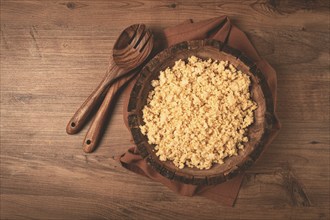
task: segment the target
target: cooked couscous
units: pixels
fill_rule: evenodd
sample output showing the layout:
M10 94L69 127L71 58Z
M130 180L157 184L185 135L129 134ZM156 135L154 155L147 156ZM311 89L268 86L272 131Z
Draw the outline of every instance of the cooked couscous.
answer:
M256 103L251 99L249 88L251 82L249 76L237 69L227 61L203 60L192 55L187 62L180 60L176 61L173 67L160 72L159 79L152 81L153 90L149 92L147 104L143 109L143 118L145 125L140 126L141 132L148 137L148 142L155 145L155 152L161 161L171 160L176 167L183 168L186 166L202 169L210 169L213 163L224 163L224 159L237 154L239 149L244 149L243 143L247 142L248 138L246 135L248 126L254 122L253 112L257 107Z

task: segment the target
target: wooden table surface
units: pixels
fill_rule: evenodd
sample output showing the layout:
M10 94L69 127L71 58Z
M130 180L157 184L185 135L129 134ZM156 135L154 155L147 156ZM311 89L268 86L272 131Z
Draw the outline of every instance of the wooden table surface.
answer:
M130 1L74 1L1 0L1 219L202 219L329 219L329 5L329 1L234 1L154 1L150 0ZM65 133L66 124L74 112L101 80L107 67L110 51L116 38L123 29L133 23L144 23L155 30L177 24L189 18L199 20L227 14L235 24L245 31L259 52L276 69L278 76L278 114L283 126L280 133L261 159L247 174L234 208L224 207L205 198L178 196L161 184L132 173L123 168L113 159L131 146L129 133L124 126L122 118L123 96L119 99L99 148L92 154L84 154L81 147L87 127L77 135L70 136Z

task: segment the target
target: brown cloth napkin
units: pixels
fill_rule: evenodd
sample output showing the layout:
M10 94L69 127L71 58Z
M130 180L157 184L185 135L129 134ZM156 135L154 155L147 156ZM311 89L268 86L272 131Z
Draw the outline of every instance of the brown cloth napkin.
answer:
M272 67L267 62L261 58L244 33L231 23L227 16L222 16L194 23L191 19L185 22L176 26L167 28L160 35L155 37L155 53L156 53L167 47L183 41L196 40L210 38L224 42L230 46L241 51L253 60L264 74L272 93L274 104L276 104L276 73ZM131 148L118 159L125 168L154 180L160 182L175 192L181 195L190 196L198 195L220 202L222 205L233 206L239 191L244 174L240 174L234 178L226 182L217 185L205 186L200 186L185 184L172 180L170 180L160 174L147 164L145 160L140 156L136 146ZM124 119L126 125L128 128L127 115L127 106L130 93L135 81L132 81L125 90ZM278 120L272 131L267 146L271 142L278 132L280 125Z

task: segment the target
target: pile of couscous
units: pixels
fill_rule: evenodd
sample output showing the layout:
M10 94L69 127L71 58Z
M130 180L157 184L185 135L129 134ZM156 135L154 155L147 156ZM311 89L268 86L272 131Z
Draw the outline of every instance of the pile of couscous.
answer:
M248 75L238 70L227 61L207 60L203 60L192 55L187 62L180 60L176 61L173 67L160 72L159 79L152 81L153 90L149 92L147 104L143 109L143 119L145 124L140 127L142 133L148 137L148 142L155 145L155 152L161 161L171 160L176 167L183 168L186 166L202 169L210 169L213 163L224 164L224 159L237 154L239 149L244 149L243 143L247 142L248 138L246 135L248 126L252 124L254 120L253 112L257 107L256 103L251 99L249 88L251 82Z

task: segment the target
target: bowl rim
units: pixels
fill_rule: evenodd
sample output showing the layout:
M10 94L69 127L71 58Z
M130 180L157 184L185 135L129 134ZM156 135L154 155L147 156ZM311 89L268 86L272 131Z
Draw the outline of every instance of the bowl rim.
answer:
M252 60L240 51L225 44L223 42L211 39L185 41L174 45L165 49L152 58L142 69L138 78L134 85L130 95L127 108L128 116L128 125L134 141L140 154L152 168L165 177L171 180L175 180L183 183L195 185L212 185L221 183L229 180L251 167L259 157L268 141L276 120L274 110L273 98L267 82L262 72ZM158 62L170 55L168 54L184 50L193 50L201 47L212 47L231 56L240 61L249 68L249 72L258 78L260 87L264 96L265 103L264 130L263 134L251 153L244 158L239 165L233 167L229 170L216 175L208 176L193 175L178 171L165 166L164 163L160 162L157 156L150 154L146 146L145 140L146 136L142 134L139 128L137 102L140 96L140 92L142 91L142 83L148 74L152 74L151 68Z

